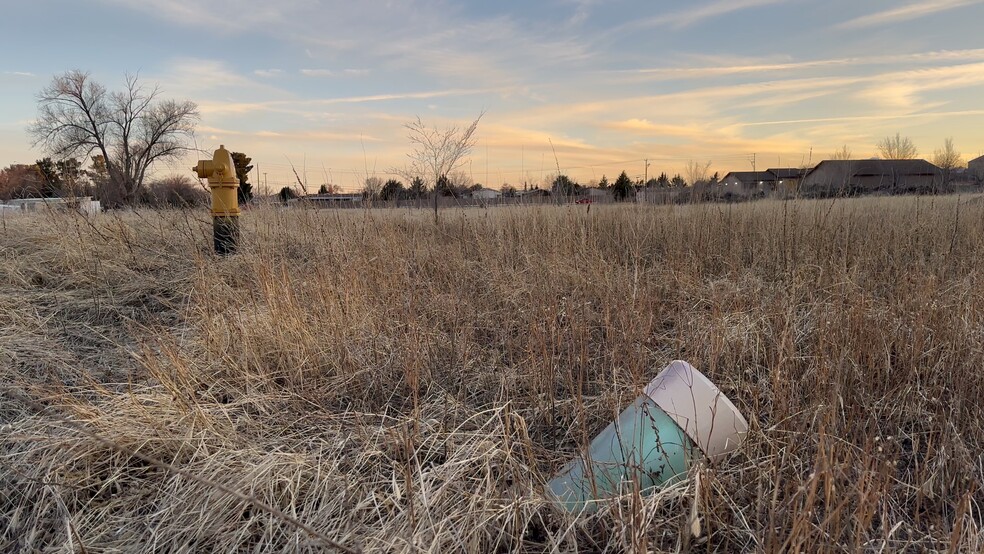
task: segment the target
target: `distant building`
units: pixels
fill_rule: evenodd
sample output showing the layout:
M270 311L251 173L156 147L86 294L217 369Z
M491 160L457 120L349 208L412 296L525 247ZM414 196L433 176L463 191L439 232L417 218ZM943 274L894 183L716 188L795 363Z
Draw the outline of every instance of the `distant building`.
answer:
M500 192L492 189L480 188L482 189L475 190L470 193L470 197L474 199L489 200L496 199L502 196Z
M356 194L315 194L302 197L298 199L302 203L319 207L350 207L361 206L363 199L363 195L360 193Z
M774 185L775 190L789 192L793 192L797 191L803 178L809 170L804 168L774 168L766 170L775 176Z
M799 168L772 168L765 171L754 171L732 172L728 173L719 181L719 185L740 193L749 193L758 192L767 193L779 189L795 190L806 171Z
M937 192L943 186L943 170L922 159L894 160L870 159L872 160L824 160L804 176L800 184L801 193L811 196L847 195L877 193Z
M515 193L517 197L526 198L536 198L549 197L551 194L549 190L537 188L523 190L519 190Z
M984 180L984 156L980 156L968 162L968 173L975 177L979 179Z
M771 186L775 181L775 176L771 173L767 171L743 171L741 172L730 172L723 177L719 182L720 186L738 189L742 191L752 191L761 190L765 187Z
M8 200L2 209L6 212L19 211L25 213L35 213L47 210L77 211L89 215L93 215L101 212L101 203L88 196L84 197L54 198L34 198L14 199Z

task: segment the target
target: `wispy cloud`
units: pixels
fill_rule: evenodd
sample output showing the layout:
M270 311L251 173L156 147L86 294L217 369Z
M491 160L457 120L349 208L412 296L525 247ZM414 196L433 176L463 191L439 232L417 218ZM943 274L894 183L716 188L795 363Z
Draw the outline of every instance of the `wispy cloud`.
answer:
M36 77L36 74L30 72L16 71L4 71L3 74L18 77Z
M202 102L199 106L200 110L211 115L256 113L263 112L290 113L297 115L303 115L308 114L311 107L345 104L362 104L406 100L423 100L446 97L476 95L492 93L501 93L504 89L466 89L462 88L403 93L382 94L325 98L317 98L298 100L285 100L258 102Z
M635 22L628 26L641 27L670 26L676 28L682 28L691 26L708 19L719 17L727 14L747 9L784 3L789 0L716 0L716 1L692 7L679 11Z
M305 76L318 78L325 77L338 77L342 76L355 77L368 75L371 71L368 69L361 69L349 68L339 71L321 68L323 69L300 69L299 73Z
M331 77L335 76L335 72L331 70L327 69L301 69L299 72L303 75L309 77Z
M457 89L451 89L405 93L383 94L329 98L311 100L310 103L317 105L350 104L378 102L400 100L412 100L428 99L444 97L474 95L499 92L500 89L489 88L481 89L468 89L461 88Z
M258 69L253 72L256 76L265 78L269 78L279 76L284 72L280 69Z
M567 25L575 26L580 25L589 19L592 9L592 5L598 3L598 0L566 0L566 3L573 4L574 6L574 12L567 21Z
M844 29L856 29L882 25L915 19L936 13L982 3L982 0L926 0L859 17L840 24L836 27Z
M230 64L221 60L185 57L173 59L168 63L164 74L158 77L164 84L169 94L192 94L197 96L210 91L225 90L234 86L238 91L264 95L268 97L281 98L290 95L268 82L262 81L252 78L265 76L257 71L245 74L238 71Z
M287 129L276 131L265 130L253 131L245 131L241 130L208 126L199 126L197 131L211 135L227 137L231 136L240 137L252 137L271 140L298 141L306 141L348 142L362 140L368 142L381 142L379 138L360 132L338 132L302 129Z
M289 22L294 14L306 4L305 0L280 0L274 3L257 0L211 0L206 7L200 0L100 0L104 3L144 12L155 18L165 18L183 24L201 27L220 32L234 32Z
M946 111L911 113L899 113L879 115L868 115L835 117L792 119L735 123L731 127L751 127L797 125L818 123L843 122L886 121L916 119L939 118L950 118L974 116L984 116L984 110L959 110L957 111Z
M684 79L689 78L706 78L733 75L804 71L826 68L911 64L927 64L943 62L972 61L984 61L984 49L966 49L962 50L944 50L902 54L835 58L813 60L777 62L764 60L759 62L727 64L698 67L661 67L619 70L613 73L631 76L636 76L650 80Z
M935 91L946 91L984 85L984 62L979 63L963 64L949 66L916 70L890 72L865 79L866 86L856 96L877 106L881 105L912 110L927 109L928 105L924 93Z
M689 124L677 124L655 123L647 119L641 118L633 118L626 120L605 124L612 129L642 134L660 136L692 137L708 133L708 129L705 125Z

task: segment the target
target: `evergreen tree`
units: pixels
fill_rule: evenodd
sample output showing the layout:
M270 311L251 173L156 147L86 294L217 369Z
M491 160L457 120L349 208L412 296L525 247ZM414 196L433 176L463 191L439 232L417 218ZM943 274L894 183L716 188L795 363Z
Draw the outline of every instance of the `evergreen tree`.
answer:
M449 178L445 175L441 175L437 180L435 188L436 194L440 196L449 196L453 197L457 196L455 189Z
M280 191L278 194L280 200L285 204L287 204L289 200L297 198L297 194L292 188L285 186Z
M394 179L390 179L383 185L379 193L380 200L387 201L398 200L404 195L405 188L402 182Z
M411 197L417 199L424 197L426 195L427 187L425 183L422 178L418 176L413 178L411 182L410 186L408 190Z
M62 182L56 166L50 157L46 157L36 161L36 165L43 179L41 188L38 192L41 197L46 198L58 196L62 186Z
M83 196L90 194L90 186L86 179L86 173L82 168L80 161L76 158L67 158L56 163L56 167L61 183L61 192L63 196Z
M581 186L566 175L560 174L554 180L552 184L552 193L564 196L574 196L580 192Z
M231 154L239 181L238 198L239 203L246 203L250 201L253 196L251 184L248 181L249 174L254 167L250 164L252 160L246 154L239 152L232 152Z
M628 176L626 172L623 170L612 187L614 198L619 201L623 201L630 196L634 189L632 181Z

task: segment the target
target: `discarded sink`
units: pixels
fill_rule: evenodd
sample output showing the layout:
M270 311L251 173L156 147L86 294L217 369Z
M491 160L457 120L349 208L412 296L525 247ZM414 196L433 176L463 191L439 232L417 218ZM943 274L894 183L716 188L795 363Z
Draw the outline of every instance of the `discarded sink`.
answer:
M592 512L598 509L598 501L628 492L627 483L637 482L639 489L644 491L672 484L684 478L694 461L705 458L714 463L739 447L748 431L747 422L735 406L714 384L687 362L678 360L669 364L621 414L592 440L586 452L566 465L548 484L549 491L562 507L569 512Z

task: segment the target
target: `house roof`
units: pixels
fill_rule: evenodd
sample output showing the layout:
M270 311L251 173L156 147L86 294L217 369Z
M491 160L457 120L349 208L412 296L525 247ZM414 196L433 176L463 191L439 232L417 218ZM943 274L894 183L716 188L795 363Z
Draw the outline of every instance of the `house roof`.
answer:
M766 171L773 174L778 179L796 179L802 177L807 173L807 169L797 168L771 168Z
M762 181L770 182L775 180L777 177L768 171L748 171L742 172L730 172L723 177L720 181L726 181L729 177L733 177L741 182L754 182L756 183Z
M941 169L925 160L919 159L894 160L880 159L867 159L865 160L824 160L813 169L807 175L823 167L827 168L840 169L855 176L877 176L894 174L899 175L937 175Z
M972 164L980 163L984 163L984 155L983 155L968 161L969 164L974 163Z

